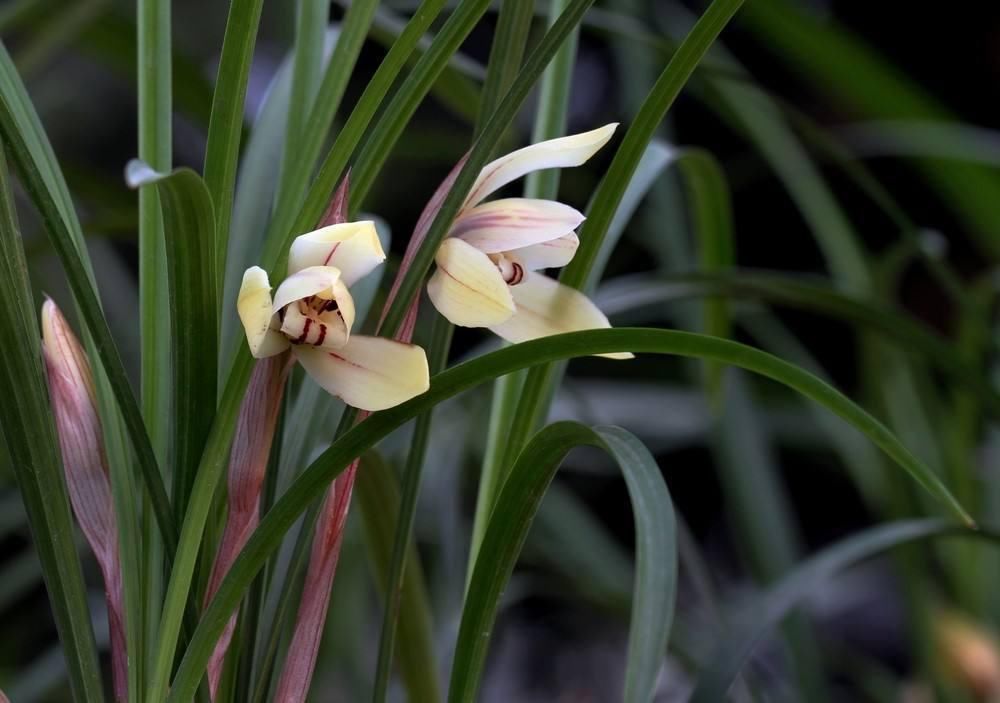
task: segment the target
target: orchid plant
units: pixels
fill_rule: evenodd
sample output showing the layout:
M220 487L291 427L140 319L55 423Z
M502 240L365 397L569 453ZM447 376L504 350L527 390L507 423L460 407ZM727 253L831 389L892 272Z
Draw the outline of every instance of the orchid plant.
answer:
M773 689L738 670L763 632L850 564L905 542L942 536L997 540L993 532L972 530L985 505L966 466L997 402L986 324L993 285L964 286L943 261L906 239L869 270L844 216L825 229L816 224L837 209L781 108L718 46L697 96L750 136L817 231L835 279L826 287L781 274L738 269L727 173L708 149L663 145L657 129L744 0L713 0L676 43L587 0L551 0L549 23L535 22L532 3L504 0L479 31L490 2L425 0L404 20L375 0L348 1L338 26L328 26L329 1L297 0L290 54L260 96L254 71L270 71L262 0L232 0L212 86L171 43L171 0L138 0L134 42L118 37L102 56L122 66L121 47L136 46L139 139L124 180L136 192L136 272L95 237L105 213L99 200L122 184L72 193L24 81L39 53L71 36L94 48L125 22L96 4L29 0L0 15L0 30L54 23L14 58L0 40L0 461L17 479L0 525L4 540L24 521L50 607L17 663L32 657L51 614L59 642L22 673L0 656L0 683L15 703L70 699L83 703L298 703L335 699L431 703L520 698L503 657L487 658L504 604L534 582L507 589L526 546L563 603L612 619L623 662L584 671L590 685L550 696L647 703L682 690L696 703L723 701L737 680L740 697L773 698ZM827 432L874 514L887 521L798 564L789 513L766 444L775 427L806 422L755 403L744 371L770 378L823 411L809 437ZM998 616L978 578L995 557L967 544L926 557L941 583L903 598L927 634L920 658L948 663L919 675L986 701L1000 696L1000 652L985 624ZM660 462L675 435L710 450L728 510L756 576L775 587L752 599L744 629L718 618L710 570L675 511ZM759 302L799 302L859 324L867 394L886 407L890 427L829 384L821 366ZM576 134L568 126L579 32L596 27L607 33L628 85L649 89L643 101L591 109L586 120L624 119ZM959 338L949 345L883 300L918 254L957 300ZM781 694L825 701L828 681L807 619L783 630L790 646ZM897 519L913 496L874 472L873 446L962 523ZM606 481L613 466L625 480L588 503L553 478L564 461ZM66 275L36 307L35 229L43 230ZM965 172L948 184L971 219L988 223L996 205L974 206L989 185ZM451 111L456 128L408 129L429 96ZM778 50L826 35L781 11ZM635 522L632 552L604 524L626 496ZM458 51L496 26L485 71ZM938 415L957 418L943 441L900 424L906 416L931 429ZM367 39L391 43L372 76L358 59ZM891 199L853 162L845 170L883 205ZM711 372L700 374L652 360L669 355L701 360ZM205 146L202 168L175 167L173 142L184 140L185 161ZM18 585L0 559L0 611ZM464 153L434 192L423 176ZM925 389L925 363L956 388ZM656 225L644 228L633 212L646 200ZM727 298L753 297L751 320ZM677 314L665 302L701 297ZM918 366L892 343L925 355ZM830 429L831 412L856 430ZM533 112L532 138L517 127ZM104 598L87 593L90 571ZM41 217L18 218L30 204Z

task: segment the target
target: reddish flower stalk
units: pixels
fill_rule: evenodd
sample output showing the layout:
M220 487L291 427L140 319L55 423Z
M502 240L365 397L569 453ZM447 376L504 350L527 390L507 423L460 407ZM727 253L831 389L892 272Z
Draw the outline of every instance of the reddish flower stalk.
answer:
M43 349L50 397L62 456L68 491L74 515L98 563L104 582L109 624L114 695L117 701L127 701L127 677L128 663L126 647L122 579L119 556L118 532L101 427L91 369L83 349L53 300L46 300L42 308Z
M262 360L256 364L241 407L228 469L228 509L226 523L205 596L205 605L210 602L230 568L259 522L259 508L262 485L269 457L286 380L291 364L290 354L285 352ZM238 614L238 609L231 617L217 643L208 665L208 674L211 698L215 697Z
M295 625L284 663L275 701L279 703L304 703L308 694L325 623L334 578L356 473L360 460L356 459L332 484L316 525L310 560ZM421 214L407 247L399 270L386 300L378 327L382 327L386 314L394 303L403 278L410 267L435 217L465 162L466 156L455 167L439 187ZM345 178L324 218L323 224L335 224L346 219L348 179ZM418 294L409 304L406 316L393 338L404 343L411 343L418 312L419 300ZM360 412L358 423L368 416L368 412Z
M332 585L338 560L356 472L359 463L356 459L334 482L329 491L315 529L309 565L304 584L302 597L297 614L295 628L289 646L275 698L276 703L300 703L306 701L326 620Z

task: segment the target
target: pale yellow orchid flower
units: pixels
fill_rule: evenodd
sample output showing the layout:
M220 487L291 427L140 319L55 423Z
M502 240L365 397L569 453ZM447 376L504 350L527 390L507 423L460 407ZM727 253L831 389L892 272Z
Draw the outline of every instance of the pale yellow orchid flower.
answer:
M437 269L427 284L428 295L439 312L453 324L468 327L485 327L509 342L519 342L560 333L611 327L608 319L587 296L540 273L542 269L563 267L571 261L580 243L575 231L585 217L573 208L555 201L523 198L509 198L483 203L484 199L505 185L532 171L582 165L612 137L618 124L611 124L588 132L542 142L520 149L492 162L482 169L446 238L435 255ZM613 358L632 358L630 353L604 355Z
M371 220L331 225L297 237L290 248L287 278L279 285L273 297L267 273L256 265L245 271L237 305L251 353L257 358L267 358L290 348L307 373L323 388L349 405L368 411L382 410L402 403L426 391L430 385L426 354L421 347L384 338L350 334L355 318L354 302L348 288L386 259Z

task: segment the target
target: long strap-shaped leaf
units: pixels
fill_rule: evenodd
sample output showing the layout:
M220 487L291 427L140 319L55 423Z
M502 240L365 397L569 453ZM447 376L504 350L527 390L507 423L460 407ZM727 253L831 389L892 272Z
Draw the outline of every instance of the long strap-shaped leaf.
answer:
M628 130L595 194L580 233L580 245L573 259L563 270L559 280L565 285L582 290L586 284L622 200L645 152L657 129L685 85L718 36L742 5L744 0L714 0L692 28L657 79ZM550 366L533 368L526 379L522 396L509 437L510 446L516 449L523 445L532 432L542 423L562 367Z
M82 248L82 237L62 175L25 90L5 48L0 44L0 130L8 143L24 184L41 214L52 245L60 259L86 329L92 337L99 361L108 378L138 460L139 467L150 495L157 522L169 554L176 546L176 533L168 499L149 437L119 354L102 311Z
M492 154L495 147L546 67L582 19L594 0L572 0L528 57L510 88L477 139L428 231L424 242L415 256L397 291L398 300L410 300L414 299L439 247L478 175ZM406 306L397 305L390 309L384 319L381 334L388 336L394 335L406 313Z
M660 278L633 276L609 281L599 295L602 309L610 315L643 306L706 296L723 296L741 300L759 300L775 305L814 312L847 322L878 334L908 353L917 355L975 394L995 413L1000 413L1000 396L957 352L953 344L921 323L907 316L894 307L870 298L841 293L819 279L751 269L724 272L679 274Z
M183 610L191 584L197 554L214 491L222 471L240 400L249 378L252 361L246 347L242 347L233 363L197 475L191 501L182 526L178 549L164 604L158 647L158 657L149 691L149 701L161 700L166 690L170 664L180 629ZM433 259L433 255L477 174L523 103L540 74L567 36L578 23L593 0L572 0L569 6L540 41L473 149L455 185L431 228L428 242L421 250L398 291L400 300L412 300ZM287 257L286 244L279 239L300 229L296 227L285 233L278 227L279 238L271 238L265 245L264 263L271 272L282 270ZM324 166L299 216L303 228L314 223L320 214L312 212L312 198L323 178ZM383 333L390 336L396 331L408 306L392 308L383 325ZM454 27L451 35L442 30L435 42L447 36L449 41L455 41L460 31ZM428 69L421 71L419 65L413 72L424 76ZM435 53L432 48L420 62ZM327 191L321 195L324 201L329 198ZM449 19L449 27L459 12ZM439 46L448 47L448 41Z
M589 427L573 422L559 422L542 429L523 449L505 483L490 518L465 600L452 670L449 698L450 703L470 703L475 700L501 598L544 494L565 456L576 446L595 446L609 453L623 472L632 504L636 531L636 567L624 693L624 703L647 703L652 700L656 679L664 655L673 615L677 572L676 526L672 502L656 462L642 443L628 432L616 427Z
M438 673L434 653L431 618L424 576L415 542L411 538L406 541L406 578L402 581L398 598L400 602L399 636L398 641L399 669L410 700L426 703L435 703L440 700ZM374 450L363 457L355 488L362 515L371 566L377 582L388 600L395 596L388 590L392 584L391 575L394 553L394 539L398 531L401 488L396 474Z
M216 230L213 237L215 258L219 263L218 286L222 285L222 277L227 249L242 131L244 108L249 74L262 7L264 0L231 0L213 98L204 165L204 178L213 202L216 206Z
M169 174L157 173L142 162L132 161L127 168L127 180L133 188L155 185L162 206L167 260L172 359L173 467L173 504L179 521L184 517L198 464L213 420L216 401L220 310L218 280L214 241L215 219L212 201L205 183L194 171L183 167Z
M407 421L445 399L494 378L524 368L577 356L625 351L674 355L711 360L736 366L776 380L835 413L859 430L961 518L971 524L971 519L933 472L912 455L885 426L834 388L813 375L770 354L736 342L680 331L638 328L618 328L557 335L508 347L456 366L434 377L427 393L397 407L375 414L342 436L310 465L266 514L204 614L178 670L169 699L172 703L187 701L204 672L209 655L228 618L266 560L279 548L285 532L348 463Z
M990 531L975 531L939 520L930 519L894 522L875 527L838 542L815 555L791 572L751 604L741 625L729 631L714 653L707 660L711 664L701 673L689 703L715 703L726 699L726 694L757 642L822 585L849 566L905 544L941 537L954 536L978 538L1000 544L1000 534Z
M293 208L276 212L268 231L269 235L263 259L269 265L278 260L293 236L309 227L319 219L353 152L370 126L371 121L393 83L420 40L444 6L444 0L424 0L395 42L363 93L318 171L297 215ZM431 85L436 75L435 70L441 70L434 62L422 62L414 69L405 85L400 90L400 94L410 92L428 78ZM477 14L459 36L440 35L434 42L446 59L453 53L478 19ZM400 115L390 108L380 122L403 119L408 120L410 115ZM465 12L461 6L454 15Z
M104 697L101 675L79 559L73 539L74 528L41 364L40 333L18 229L5 158L0 144L0 301L0 338L6 339L0 362L0 431L8 448L40 562L67 666L74 698L79 701L101 701Z

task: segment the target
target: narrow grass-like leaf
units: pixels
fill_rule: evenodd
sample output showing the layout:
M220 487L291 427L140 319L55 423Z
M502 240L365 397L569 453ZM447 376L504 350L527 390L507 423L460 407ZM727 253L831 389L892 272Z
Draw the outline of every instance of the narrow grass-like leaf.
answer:
M412 300L432 263L438 249L481 169L486 163L507 127L514 118L539 77L559 48L579 23L588 8L593 4L593 0L572 0L533 50L504 98L480 134L427 232L424 243L416 254L397 290L398 300ZM381 334L391 336L396 331L406 313L405 306L395 306L386 313Z
M720 33L743 4L741 0L715 0L698 21L681 44L658 79L629 129L595 195L586 220L580 232L581 245L573 259L559 278L562 283L580 289L585 281L610 223L646 148L663 119L698 64Z
M199 464L187 509L177 541L177 546L163 604L152 670L145 701L159 701L165 699L174 652L181 629L202 537L216 490L225 467L240 405L249 381L254 361L246 346L242 345L238 351L220 399L214 421ZM198 687L198 681L194 681L191 691L183 700L188 701ZM204 673L207 657L201 668Z
M291 208L286 208L285 212L276 212L268 231L263 258L264 266L272 273L281 271L287 247L295 235L305 231L318 221L357 146L389 89L419 40L442 9L445 0L424 0L373 76L322 164L298 212ZM446 56L456 50L465 34L441 49ZM422 69L418 63L404 89L412 84L418 71L433 71L435 64ZM408 120L409 116L396 115L390 109L388 119ZM357 192L355 174L352 184L352 196Z
M1000 542L1000 534L988 531L974 531L938 520L915 520L882 524L840 541L824 549L799 566L766 592L747 609L744 620L734 628L730 628L709 660L710 666L699 675L690 703L715 703L726 698L726 693L758 641L793 609L844 569L856 563L902 545L934 538L952 536L985 539L995 543Z
M748 270L712 274L692 273L653 279L642 275L610 282L599 297L602 306L609 314L660 302L721 294L736 299L753 299L791 308L818 312L869 329L895 341L903 350L920 355L981 398L993 413L1000 413L1000 394L983 381L982 377L962 359L951 343L893 307L869 298L840 293L821 282L777 273Z
M744 0L714 0L690 31L671 58L644 101L599 185L587 213L587 218L580 230L580 245L573 259L563 270L559 278L562 284L581 290L586 284L619 205L646 149L667 112L698 65L718 36L742 5ZM508 440L512 452L516 452L541 423L562 368L551 366L540 366L529 372Z
M287 146L280 159L278 194L279 203L287 189L290 179L301 178L302 174L293 171L306 171L306 180L311 169L293 158L312 108L324 73L323 55L325 30L329 21L330 3L326 0L296 0L295 5L295 34L290 56L291 66L290 98L287 111L285 142Z
M0 293L4 303L0 308L0 336L11 341L0 355L0 394L5 399L0 405L0 428L10 455L45 580L63 651L67 661L73 693L77 701L104 701L103 686L79 557L73 538L74 530L67 491L41 363L40 332L18 228L6 159L0 143Z
M406 578L401 581L399 596L399 635L397 648L400 664L400 672L410 700L435 703L441 699L438 681L438 669L434 654L431 617L424 577L415 543L408 533L406 545ZM395 535L399 534L399 522L400 489L397 474L374 452L369 452L362 458L362 466L357 476L355 490L360 504L372 569L376 580L387 600L393 596L389 593Z
M684 177L683 182L687 191L692 229L698 240L698 253L700 268L709 273L728 270L735 265L735 249L729 188L722 168L715 158L707 152L699 149L689 149L675 160ZM728 301L721 298L710 298L704 303L703 332L720 337L729 337L732 325ZM722 401L722 366L708 363L705 368L706 386L710 399L718 406Z
M800 527L792 512L789 497L780 477L776 454L769 431L759 421L759 413L743 373L729 368L722 379L725 401L716 408L716 424L712 449L720 482L720 489L733 523L733 537L755 579L762 584L774 582L794 567L802 550L799 538ZM830 700L824 682L821 654L809 622L802 613L787 622L784 632L801 699L818 702Z
M88 351L92 362L99 362L121 413L165 543L172 549L177 540L173 518L152 444L119 354L101 309L78 221L65 183L50 145L46 138L23 85L15 72L5 49L0 45L0 130L6 139L25 186L42 216L49 239L61 262L88 335ZM102 413L103 422L113 419ZM101 389L100 373L97 387Z
M430 89L430 94L445 108L469 124L475 124L481 91L479 86L485 76L485 69L481 64L456 50L451 56L447 64ZM406 26L405 20L382 6L376 13L369 35L372 40L388 48L398 39ZM412 67L433 42L433 35L428 33L418 42L416 50L407 64ZM350 0L340 0L342 5Z
M534 0L502 0L488 60L486 77L482 88L477 125L477 133L485 124L511 85L517 74L525 51L534 8Z
M227 251L237 169L242 133L244 106L251 63L264 0L231 0L216 80L208 132L204 166L204 179L210 197L215 206L214 259L217 263L216 285L221 291Z
M140 384L143 414L154 450L161 462L166 461L169 446L170 350L170 315L165 244L158 192L148 189L139 193L139 286L141 357ZM137 33L138 157L156 170L167 173L172 166L171 0L137 0Z
M197 686L215 642L227 620L261 568L280 545L287 530L349 462L409 420L451 396L499 376L521 369L577 356L626 351L665 354L712 360L740 367L782 383L841 417L870 439L927 490L964 521L973 523L932 471L913 456L884 425L831 386L812 375L765 352L729 340L678 331L640 328L617 328L558 335L514 345L458 365L434 377L427 393L397 407L376 413L343 435L299 476L265 516L209 604L183 658L170 691L170 703L187 701ZM215 449L210 445L206 460L215 460ZM244 384L242 368L233 377ZM183 529L189 529L190 518Z
M397 620L401 631L404 627L403 623L413 617L420 617L420 612L408 613L403 606L406 584L406 570L411 560L410 547L433 416L431 409L417 417L403 475L402 497L398 500L399 507L393 545L386 578L385 612L381 632L373 693L373 703L383 703L387 698L392 659L396 646ZM443 316L435 314L432 325L430 342L427 346L429 371L433 374L441 372L446 366L454 328ZM440 698L436 684L431 691L410 691L411 699L418 700L436 701ZM400 651L405 652L409 647L427 648L426 644L400 640ZM430 670L434 672L432 649L427 651L432 663ZM412 630L415 624L409 623L406 630ZM429 609L424 602L422 610ZM420 577L419 569L414 576Z
M157 173L141 162L132 161L127 168L127 180L132 188L156 187L162 205L166 246L171 314L172 383L173 433L173 504L179 519L185 514L196 471L213 419L217 389L217 368L219 321L218 279L214 245L215 219L210 195L203 180L191 169L179 169L169 174Z
M135 79L138 56L136 23L134 18L111 11L106 13L85 29L77 44L82 51L100 60L102 64L112 69L128 80ZM199 125L208 128L212 108L213 96L212 85L203 72L202 66L190 57L174 51L172 58L171 75L174 80L173 93L174 107Z
M527 444L506 479L489 522L464 605L452 669L449 702L471 703L476 697L501 595L506 587L546 489L566 455L575 447L586 445L602 448L612 456L624 475L632 504L636 528L637 567L626 670L624 700L628 703L647 703L651 700L669 634L675 598L677 558L673 505L655 460L635 437L618 427L588 427L572 422L558 422L543 429Z
M377 0L355 0L350 5L340 26L339 34L311 108L306 114L299 132L293 136L291 130L295 125L295 81L293 76L293 101L290 105L291 112L285 153L290 156L285 163L279 188L276 209L268 236L269 241L273 240L276 232L282 234L280 227L298 212L318 158L344 94L349 79L356 63L378 4ZM354 187L352 181L352 202L354 198ZM309 224L318 220L319 214Z
M484 450L467 563L467 582L471 577L488 518L509 464L505 460L508 447L508 437L525 375L524 371L499 378L494 382L486 441ZM571 32L542 74L539 90L539 100L532 132L532 142L536 143L564 136L568 119L569 98L577 52L579 32L579 26ZM524 197L554 200L558 195L561 169L547 169L527 174L524 187ZM566 8L567 0L550 0L548 26L554 23Z

